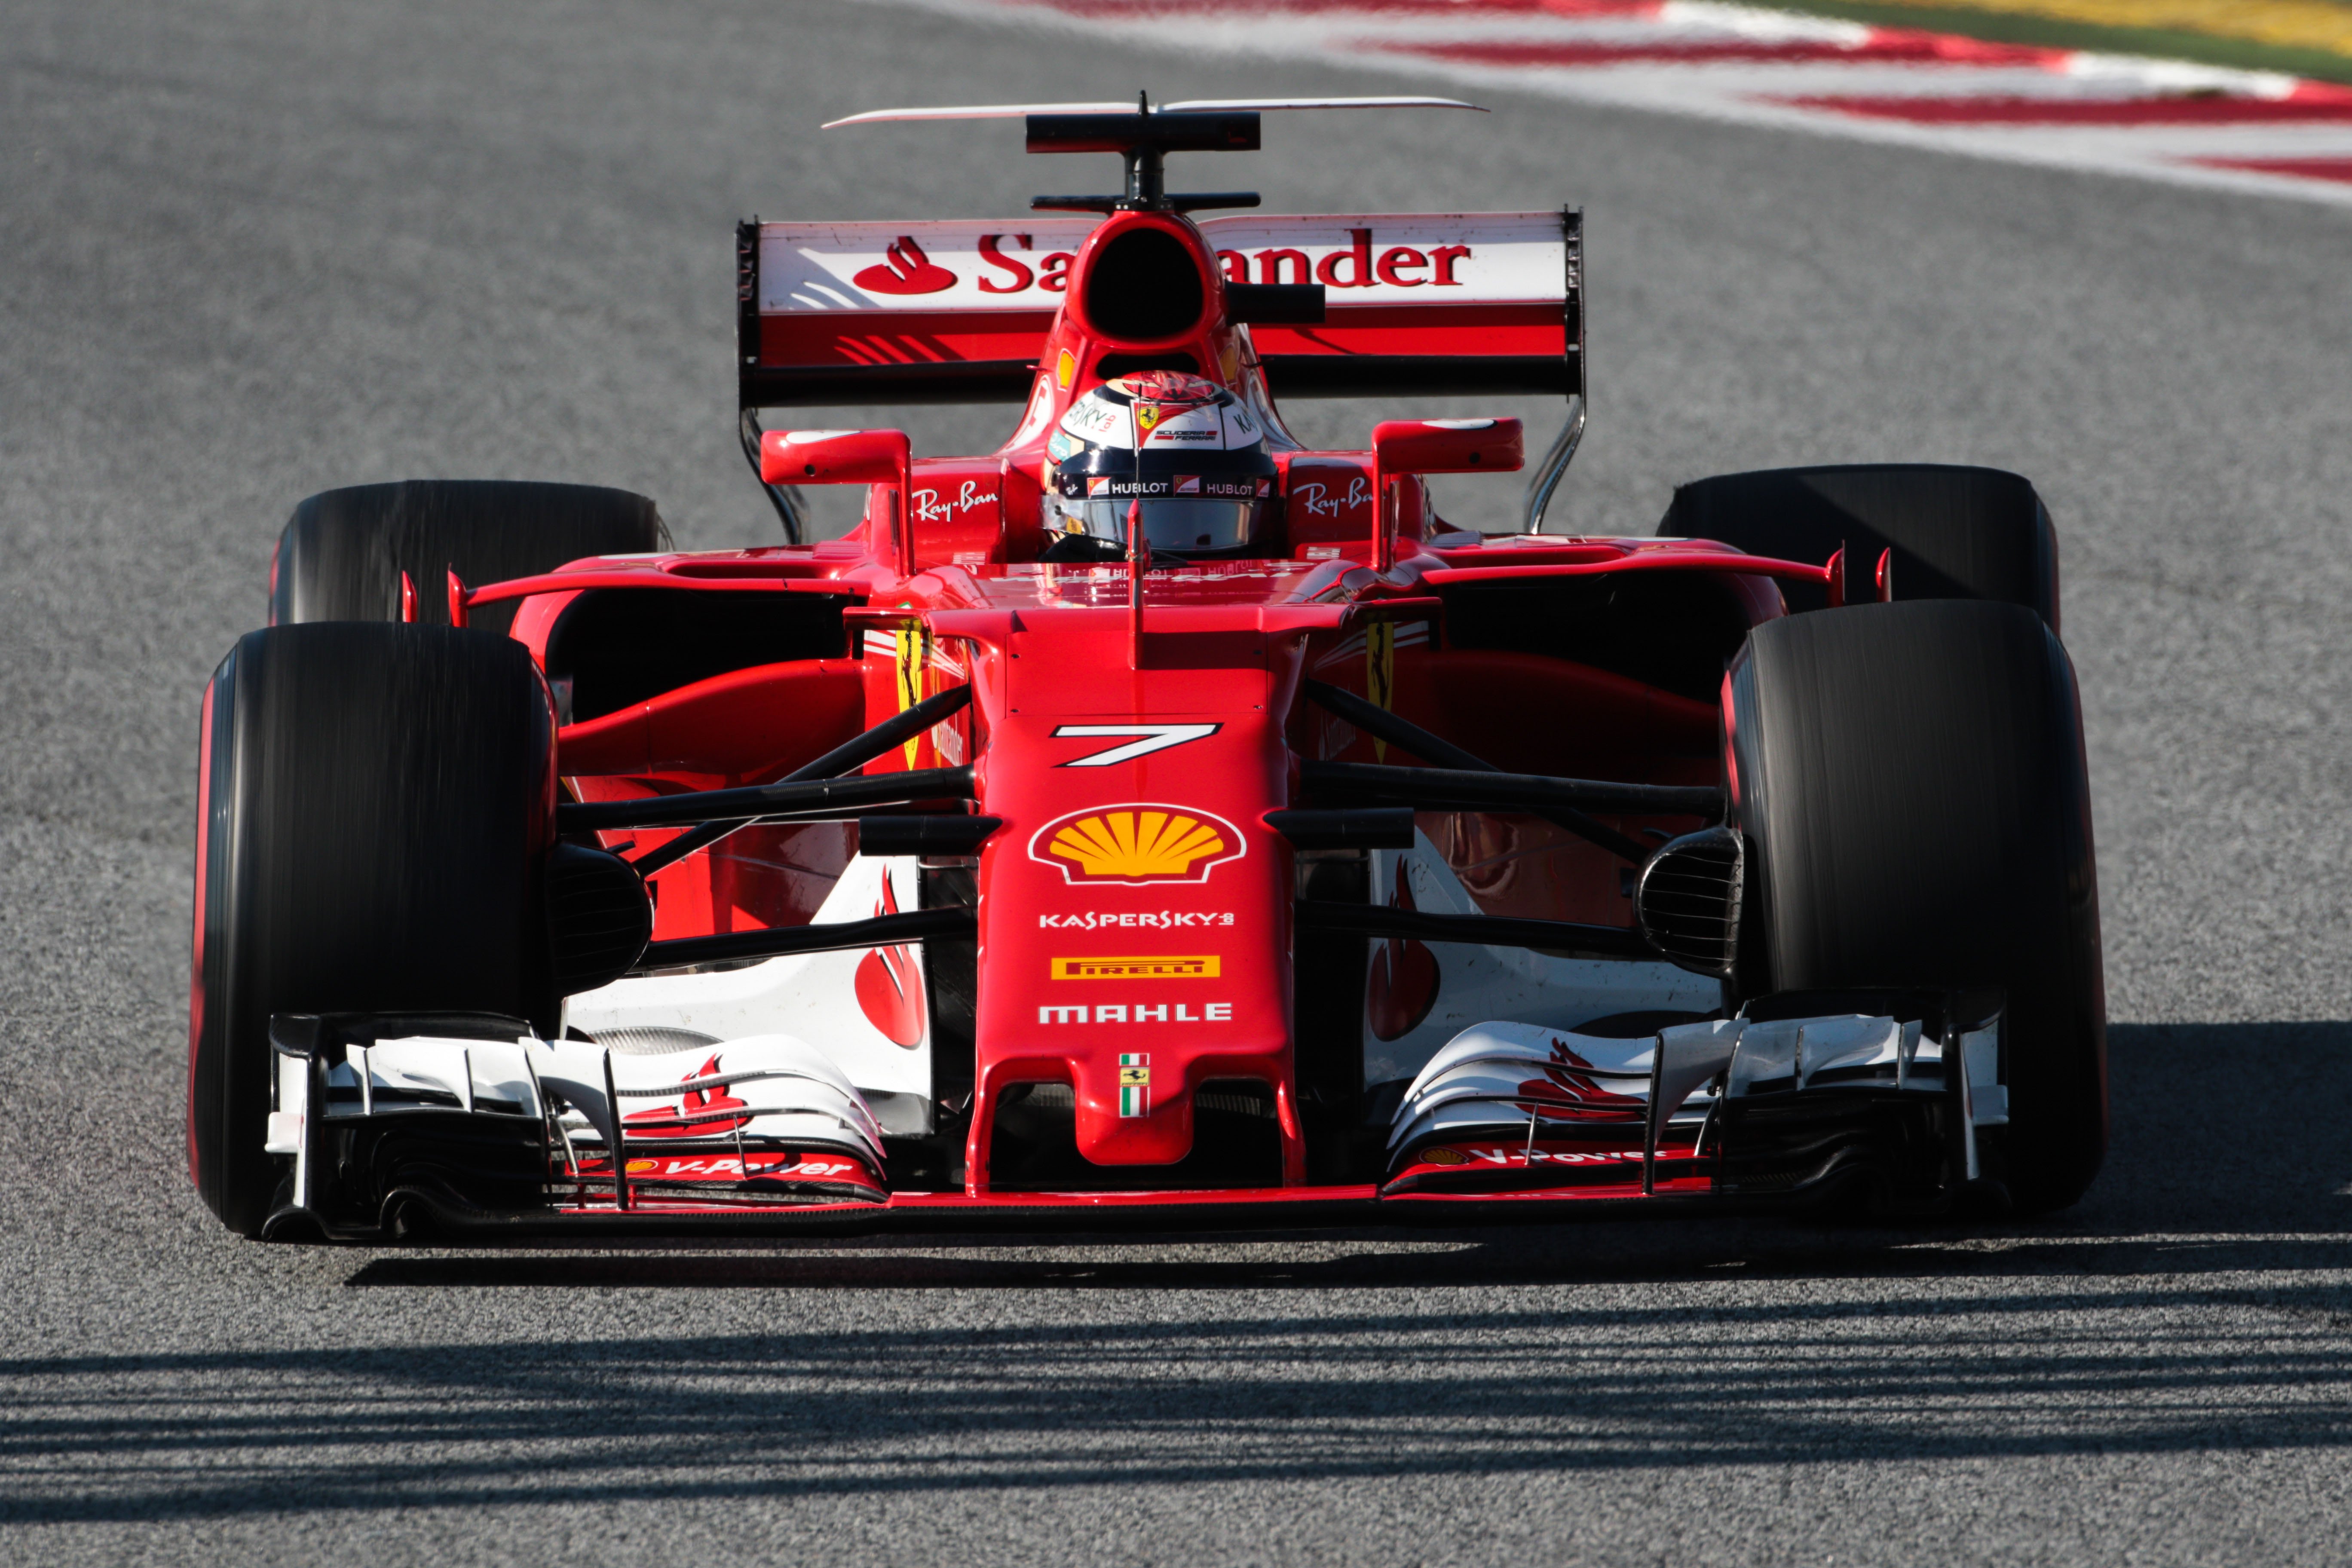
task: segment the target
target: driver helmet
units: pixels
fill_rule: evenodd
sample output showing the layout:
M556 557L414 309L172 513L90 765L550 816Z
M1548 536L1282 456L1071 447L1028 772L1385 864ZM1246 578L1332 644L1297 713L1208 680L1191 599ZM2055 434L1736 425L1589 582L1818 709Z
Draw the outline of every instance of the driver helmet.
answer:
M1044 516L1051 539L1043 558L1051 562L1119 559L1128 552L1127 522L1130 504L1139 500L1147 546L1153 552L1190 556L1261 554L1277 521L1276 472L1261 419L1229 391L1198 375L1154 369L1104 382L1074 401L1049 440Z

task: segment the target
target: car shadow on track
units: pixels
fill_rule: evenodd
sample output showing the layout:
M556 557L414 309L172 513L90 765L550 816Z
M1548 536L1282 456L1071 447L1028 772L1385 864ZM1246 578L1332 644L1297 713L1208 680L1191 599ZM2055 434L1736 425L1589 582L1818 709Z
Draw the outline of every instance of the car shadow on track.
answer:
M797 1316L756 1332L510 1337L491 1342L0 1361L0 1447L13 1458L0 1516L13 1522L304 1515L382 1509L606 1508L621 1502L940 1496L1015 1489L1182 1488L1582 1472L1633 1475L1741 1466L1765 1476L1810 1464L2352 1448L2352 1342L2269 1314L2200 1313L2192 1333L2177 1326L2192 1293L2110 1287L2049 1297L1839 1294L1816 1297L1463 1304L1459 1292L1376 1300L1336 1315L1277 1297L1234 1313L1051 1310L1043 1321L820 1325Z
M2352 1024L2118 1025L2110 1031L2115 1133L2106 1169L2078 1207L2047 1218L1892 1226L1769 1218L1641 1220L1505 1227L1365 1229L1337 1233L1136 1234L897 1237L731 1246L374 1254L347 1279L352 1287L554 1287L845 1289L1026 1288L1120 1289L1352 1289L1661 1280L1728 1277L1913 1279L2073 1274L2099 1277L2326 1270L2352 1267L2352 1123L2312 1109L2352 1104Z
M278 1324L240 1349L0 1358L0 1521L21 1522L302 1516L365 1510L606 1507L629 1500L740 1505L1096 1488L1154 1499L1192 1487L1600 1473L1782 1472L1798 1464L2352 1450L2352 1201L2337 1195L2352 1150L2338 1108L2352 1087L2352 1026L2116 1030L2116 1154L2092 1201L2053 1222L1906 1231L1768 1223L1555 1226L1503 1231L1182 1238L1141 1246L1109 1236L650 1252L377 1256L299 1281L320 1253L245 1253L257 1280L279 1258L301 1329ZM478 1286L510 1288L493 1312L458 1315L490 1334L418 1339L412 1328ZM730 1289L686 1305L675 1287Z

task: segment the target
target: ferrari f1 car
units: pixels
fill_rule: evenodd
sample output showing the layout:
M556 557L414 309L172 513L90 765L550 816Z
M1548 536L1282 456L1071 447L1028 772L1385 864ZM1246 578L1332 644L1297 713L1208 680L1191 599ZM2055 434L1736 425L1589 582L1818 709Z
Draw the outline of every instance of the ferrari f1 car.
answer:
M1549 531L1545 512L1584 427L1581 216L1570 212L1259 216L1250 194L1170 194L1166 153L1258 146L1261 111L1329 101L892 111L861 120L1024 114L1032 152L1118 152L1127 178L1115 195L1043 197L1019 220L743 224L736 239L741 432L787 542L716 553L673 552L650 500L588 486L435 480L334 489L298 506L272 562L269 625L237 642L204 696L188 1105L194 1183L223 1222L247 1236L346 1239L929 1227L1456 1220L1834 1204L1898 1215L2065 1205L2093 1179L2105 1146L2104 1000L2085 767L2050 518L2025 479L1984 468L1883 465L1737 473L1680 486L1654 536ZM1515 419L1394 418L1353 450L1307 451L1286 428L1278 397L1559 394L1569 416L1529 486L1524 532L1486 537L1446 523L1429 479L1523 467ZM765 429L775 407L1002 399L1021 410L1003 447L978 458L917 457L899 430ZM842 539L804 539L806 489L860 489L864 521Z

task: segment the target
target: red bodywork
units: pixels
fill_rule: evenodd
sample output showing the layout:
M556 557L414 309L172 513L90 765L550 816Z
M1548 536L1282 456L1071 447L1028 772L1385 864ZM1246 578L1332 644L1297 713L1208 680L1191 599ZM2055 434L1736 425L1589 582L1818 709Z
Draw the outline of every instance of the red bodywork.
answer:
M559 763L575 799L599 801L771 782L920 700L968 681L975 698L959 715L867 766L869 773L972 763L979 811L1004 823L978 855L974 1087L961 1191L895 1193L894 1208L1276 1203L1371 1199L1372 1184L1309 1185L1294 1059L1294 851L1264 818L1294 804L1301 758L1418 763L1299 700L1305 675L1369 699L1507 771L1676 784L1720 782L1717 706L1567 658L1459 644L1448 636L1448 603L1469 586L1527 579L1694 571L1717 576L1749 624L1783 612L1776 579L1828 582L1827 568L1756 559L1701 542L1548 537L1488 540L1446 528L1415 474L1383 472L1372 451L1280 452L1287 530L1276 557L1158 569L1143 584L1140 642L1131 637L1127 566L1039 564L1041 478L1053 424L1115 355L1174 354L1266 405L1258 353L1277 336L1311 353L1375 353L1435 331L1511 353L1560 353L1569 340L1558 312L1488 306L1364 313L1334 340L1300 327L1246 331L1228 320L1223 284L1251 259L1219 248L1185 217L1124 212L1106 219L1052 275L1066 286L1035 310L895 320L771 317L763 330L807 354L886 353L902 337L938 355L1023 358L1038 367L1021 435L987 458L919 458L882 478L869 441L841 460L869 490L864 523L837 542L645 560L581 562L548 576L471 589L468 604L521 597L512 633L545 659L551 632L580 594L604 589L847 596L848 656L740 668L562 728ZM1078 1152L1097 1167L1171 1165L1192 1148L1194 1094L1219 1079L1258 1080L1273 1092L1284 1153L1280 1189L1007 1194L991 1187L990 1129L1007 1089L1028 1082L1070 1086ZM655 874L658 940L806 922L855 851L851 827L831 825L757 827ZM1531 816L1424 814L1421 824L1486 913L1631 926L1619 860ZM1087 319L1084 279L1107 244L1143 226L1173 236L1198 261L1206 304L1196 324L1161 340L1118 339ZM1630 1121L1616 1156L1582 1144L1426 1151L1406 1178L1454 1163L1590 1164L1591 1182L1532 1196L1637 1196L1641 1138ZM1375 943L1373 1026L1426 1006L1436 972L1418 942ZM1124 743L1102 728L1191 726L1182 741L1110 765L1072 765ZM902 959L880 952L860 975L885 1005L920 1009ZM819 483L824 475L771 434L762 454L769 479ZM606 833L607 847L643 854L677 830ZM1696 819L1606 817L1622 831L1687 831ZM981 247L1016 260L1034 281L1038 257L992 235ZM1662 1150L1658 1191L1706 1184L1674 1175L1672 1147Z

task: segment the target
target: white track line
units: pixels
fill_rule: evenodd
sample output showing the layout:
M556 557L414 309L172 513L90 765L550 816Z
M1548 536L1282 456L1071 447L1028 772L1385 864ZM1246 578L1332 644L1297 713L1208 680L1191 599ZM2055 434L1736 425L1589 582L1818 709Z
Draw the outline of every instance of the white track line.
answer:
M1118 0L899 0L960 15L1201 53L1338 63L1471 89L1496 88L1883 142L2352 206L2352 88L2185 62L2007 46L1696 0L1364 0L1357 5L1323 0L1197 0L1164 5Z

